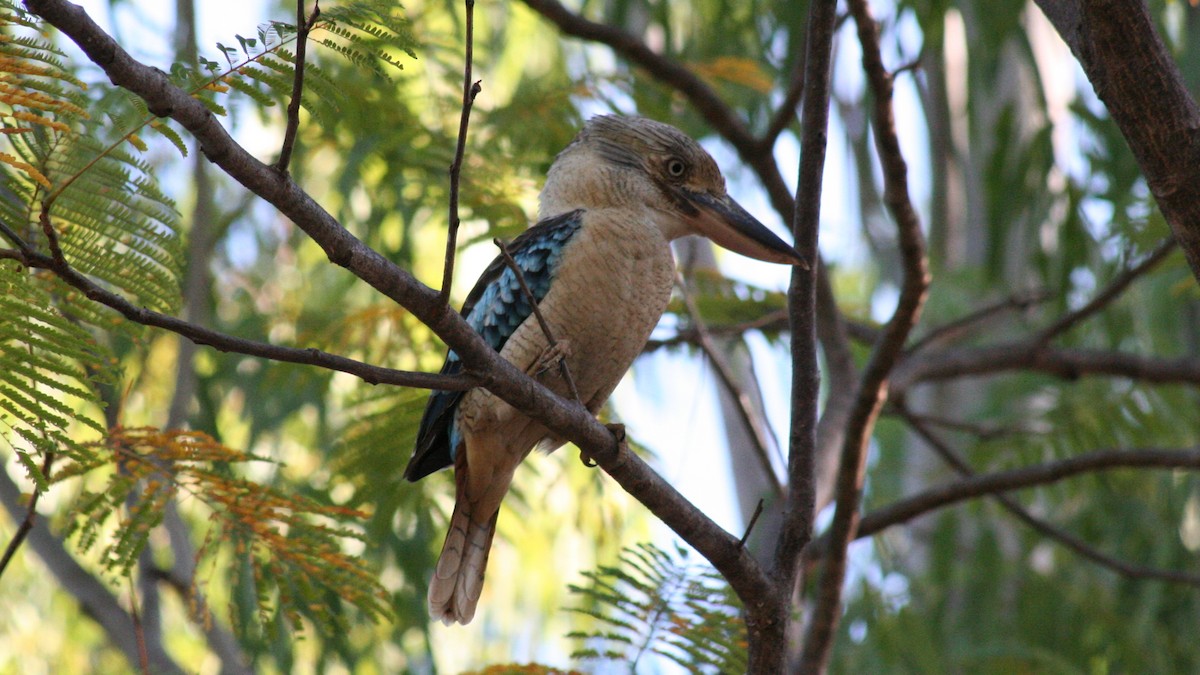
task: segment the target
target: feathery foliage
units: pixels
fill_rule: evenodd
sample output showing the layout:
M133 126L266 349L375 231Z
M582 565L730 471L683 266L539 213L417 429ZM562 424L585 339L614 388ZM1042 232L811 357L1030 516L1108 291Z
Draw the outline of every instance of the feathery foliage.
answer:
M331 611L327 596L339 597L373 619L390 617L387 595L372 572L343 550L343 540L365 541L362 533L341 523L366 516L360 511L316 502L301 495L289 494L234 475L231 467L265 459L223 445L201 432L142 428L116 428L102 441L89 444L93 455L73 459L54 472L54 482L107 473L102 490L83 489L70 510L72 518L67 534L77 536L78 547L87 552L103 539L102 567L117 576L128 575L151 530L161 521L167 501L180 494L199 500L212 509L217 534L210 533L200 555L214 554L219 542L230 542L247 565L237 568L246 574L257 599L260 621L266 624L278 613L294 624L304 615L334 629L343 615ZM107 525L116 513L119 523L107 536Z
M12 261L0 261L0 340L0 437L14 448L18 459L40 492L48 488L48 478L42 474L37 457L52 453L86 456L86 450L77 437L81 431L102 435L105 429L90 415L79 412L89 404L96 410L102 405L92 385L94 380L112 380L114 360L111 353L95 342L87 331L60 313L44 283Z
M633 673L643 657L651 653L663 656L694 672L729 673L746 671L746 634L736 597L722 577L709 565L689 560L689 551L678 545L669 553L647 542L624 550L617 566L603 566L583 573L592 583L590 587L570 586L571 591L582 596L583 606L571 610L594 618L604 627L596 633L573 632L567 636L582 640L585 644L573 654L574 658L588 660L610 660L627 664Z

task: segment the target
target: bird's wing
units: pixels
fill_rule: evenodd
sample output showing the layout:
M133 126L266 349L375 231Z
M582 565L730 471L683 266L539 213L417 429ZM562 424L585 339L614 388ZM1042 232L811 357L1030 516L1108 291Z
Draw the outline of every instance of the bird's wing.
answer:
M512 334L532 313L532 307L522 290L515 274L499 255L485 270L467 297L461 311L470 326L483 337L486 343L499 353ZM582 209L542 220L518 236L507 247L536 301L540 302L548 292L564 247L582 225ZM466 391L433 391L430 396L420 424L414 453L404 473L408 481L414 481L452 464L458 439L454 426L454 416L459 402ZM462 370L461 360L451 350L441 370L442 374L456 374Z

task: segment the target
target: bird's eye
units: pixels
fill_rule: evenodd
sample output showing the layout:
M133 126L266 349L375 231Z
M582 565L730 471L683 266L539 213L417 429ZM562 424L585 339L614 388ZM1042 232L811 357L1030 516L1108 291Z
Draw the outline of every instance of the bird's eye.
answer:
M680 177L685 173L686 167L683 161L676 158L672 158L666 163L666 168L669 175L676 178Z

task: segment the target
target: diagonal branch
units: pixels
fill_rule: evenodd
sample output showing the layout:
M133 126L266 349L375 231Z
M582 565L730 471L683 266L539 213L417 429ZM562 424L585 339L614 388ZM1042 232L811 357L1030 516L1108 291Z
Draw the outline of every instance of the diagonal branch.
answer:
M39 489L35 489L29 498L24 517L20 519L18 527L12 538L0 558L0 575L1 577L17 551L25 541L29 533L33 529L37 515L37 504L43 491ZM55 456L54 451L47 451L44 457L41 472L43 478L49 482L50 472Z
M1200 448L1167 450L1169 449L1148 449L1099 451L1043 464L984 474L978 474L947 484L927 489L863 516L858 533L859 538L869 536L895 525L908 522L933 511L965 501L997 493L1049 484L1087 473L1130 468L1147 468L1200 470Z
M123 297L100 286L68 264L65 260L57 261L52 257L29 250L12 256L29 267L51 270L65 282L83 292L89 299L115 310L135 323L164 329L184 337L199 345L207 345L223 352L231 352L278 361L307 365L344 372L358 377L371 384L384 384L453 391L469 389L477 384L477 379L469 375L448 375L398 370L375 365L312 348L288 347L259 342L229 335L135 305Z
M894 393L903 393L916 384L964 377L992 375L1012 371L1040 372L1064 379L1077 379L1084 376L1100 376L1123 377L1147 383L1168 384L1179 383L1200 384L1200 358L1191 357L1169 358L1131 354L1127 352L1089 349L1068 349L1041 346L1035 339L982 347L945 349L914 356L904 360L893 373L891 387Z
M912 354L932 345L942 344L959 339L967 332L978 329L984 324L1001 314L1013 311L1023 311L1034 305L1046 302L1051 299L1050 293L1043 291L1028 293L1018 293L978 309L947 323L931 329L920 338L911 343L906 349L906 354Z
M1059 335L1069 330L1079 323L1101 311L1115 300L1136 280L1153 269L1175 250L1176 243L1173 238L1163 242L1141 261L1118 274L1106 287L1082 307L1063 316L1053 324L1040 331L1036 339L1044 345Z
M806 633L799 668L802 673L821 673L826 669L839 620L848 549L857 529L867 449L874 425L888 391L888 376L902 353L904 343L920 315L930 283L922 230L908 193L907 167L899 146L892 108L892 78L883 65L879 40L879 29L865 0L849 0L850 11L854 17L863 51L863 64L873 97L874 134L884 179L884 200L897 225L904 278L896 310L876 344L860 381L854 408L849 418L836 485L836 508L829 532L832 544L826 557L812 615Z
M1006 494L998 493L991 496L1016 518L1035 530L1079 555L1128 578L1176 582L1200 587L1200 574L1159 568L1134 564L1105 553L1073 534L1033 515L1018 502ZM899 414L920 437L925 440L943 460L962 476L969 477L977 475L959 453L955 452L943 439L936 434L918 417L902 406L898 406Z

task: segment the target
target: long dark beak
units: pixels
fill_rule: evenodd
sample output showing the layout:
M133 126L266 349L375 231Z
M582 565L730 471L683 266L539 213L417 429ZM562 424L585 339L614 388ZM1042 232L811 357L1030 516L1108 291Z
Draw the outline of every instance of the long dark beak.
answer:
M783 241L735 201L727 195L717 197L707 193L683 191L683 198L696 208L696 212L688 217L696 231L724 248L745 256L768 262L801 266L804 270L809 268L794 248Z

